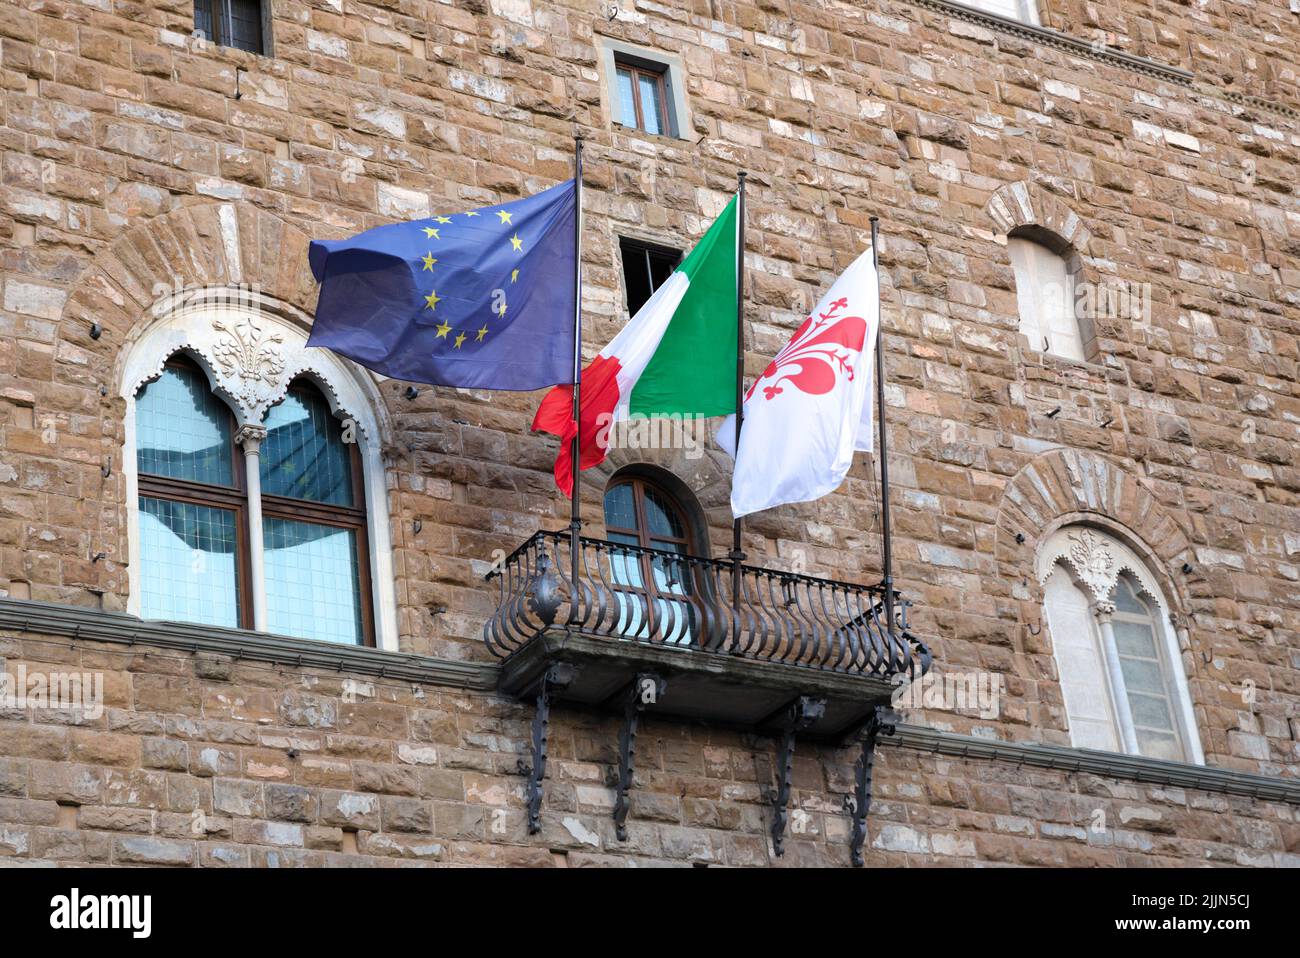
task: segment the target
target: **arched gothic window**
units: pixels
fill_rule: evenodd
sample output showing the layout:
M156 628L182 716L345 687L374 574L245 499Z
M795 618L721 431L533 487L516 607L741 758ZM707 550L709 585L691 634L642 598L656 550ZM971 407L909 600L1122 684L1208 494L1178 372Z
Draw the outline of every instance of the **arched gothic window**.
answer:
M159 378L143 386L136 398L137 464L139 494L141 617L247 628L254 627L254 598L260 585L266 601L266 629L273 633L355 644L373 644L364 499L356 447L343 441L343 428L316 387L304 379L293 382L283 400L268 411L262 431L243 430L242 446L257 443L258 482L250 483L230 408L210 390L205 374L193 361L178 356L169 360ZM254 513L261 513L261 537L248 527ZM260 538L260 556L253 553Z
M127 403L127 466L131 590L129 610L143 617L255 630L316 640L396 648L391 559L377 421L363 381L338 358L321 350L307 350L304 331L252 305L199 304L169 313L150 327L125 355L122 386Z
M1089 526L1067 526L1049 537L1039 556L1039 576L1044 585L1045 609L1064 698L1073 746L1200 763L1204 761L1193 717L1178 643L1163 596L1146 566L1131 549L1112 536Z

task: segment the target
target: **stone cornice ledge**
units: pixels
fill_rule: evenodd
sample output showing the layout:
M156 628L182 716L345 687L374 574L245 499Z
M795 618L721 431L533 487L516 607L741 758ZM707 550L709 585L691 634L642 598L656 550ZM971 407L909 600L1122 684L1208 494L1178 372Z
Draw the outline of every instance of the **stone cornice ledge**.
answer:
M212 626L144 620L127 614L40 602L4 598L0 600L0 633L31 633L129 645L138 644L197 653L204 652L269 663L346 672L467 689L490 691L496 689L500 667L492 663L466 662Z
M996 761L1076 773L1094 774L1101 777L1230 794L1300 805L1300 779L1286 779L1215 767L1049 744L1006 742L900 723L894 736L880 738L881 743L963 759Z
M905 0L905 2L996 30L1059 49L1072 54L1107 63L1157 78L1190 86L1195 75L1181 68L1125 52L1105 45L1076 38L1049 28L1031 24L946 0Z
M485 692L496 692L502 668L492 662L465 662L216 627L143 620L127 614L34 601L0 598L0 635L27 633L125 645L140 645L225 656L289 666L322 669ZM895 746L962 759L993 761L1176 787L1183 787L1300 805L1300 779L1291 780L1225 769L1054 745L1000 741L900 723L895 734L879 741Z

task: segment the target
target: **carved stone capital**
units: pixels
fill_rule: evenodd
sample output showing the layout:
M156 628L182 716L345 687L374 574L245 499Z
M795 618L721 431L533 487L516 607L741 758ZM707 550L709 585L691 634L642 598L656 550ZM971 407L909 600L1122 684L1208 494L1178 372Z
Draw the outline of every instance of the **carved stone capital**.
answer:
M257 455L260 451L260 445L265 439L267 435L267 430L265 426L258 424L246 424L239 427L235 434L235 441L243 447L246 455Z

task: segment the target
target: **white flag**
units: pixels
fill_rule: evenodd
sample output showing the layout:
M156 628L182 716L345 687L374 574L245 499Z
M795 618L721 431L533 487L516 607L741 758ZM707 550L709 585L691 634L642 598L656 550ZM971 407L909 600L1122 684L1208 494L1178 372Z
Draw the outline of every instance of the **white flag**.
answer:
M873 367L879 316L878 279L870 249L858 257L835 282L795 334L746 394L739 449L730 499L735 518L779 505L817 499L837 489L849 471L855 450L868 451L873 449L872 396ZM715 438L734 457L734 416L727 418Z

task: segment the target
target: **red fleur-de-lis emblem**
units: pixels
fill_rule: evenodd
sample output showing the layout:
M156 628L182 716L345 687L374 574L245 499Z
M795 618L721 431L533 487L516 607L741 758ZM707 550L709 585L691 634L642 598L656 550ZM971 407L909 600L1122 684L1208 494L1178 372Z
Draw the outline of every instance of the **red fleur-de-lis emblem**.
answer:
M784 382L806 394L821 395L834 390L841 375L851 382L854 378L854 368L850 360L862 350L868 324L861 316L839 315L848 308L847 298L841 298L830 305L828 312L819 313L815 322L812 315L808 316L790 341L780 352L746 394L746 401L762 385L764 398L770 400L784 392Z

